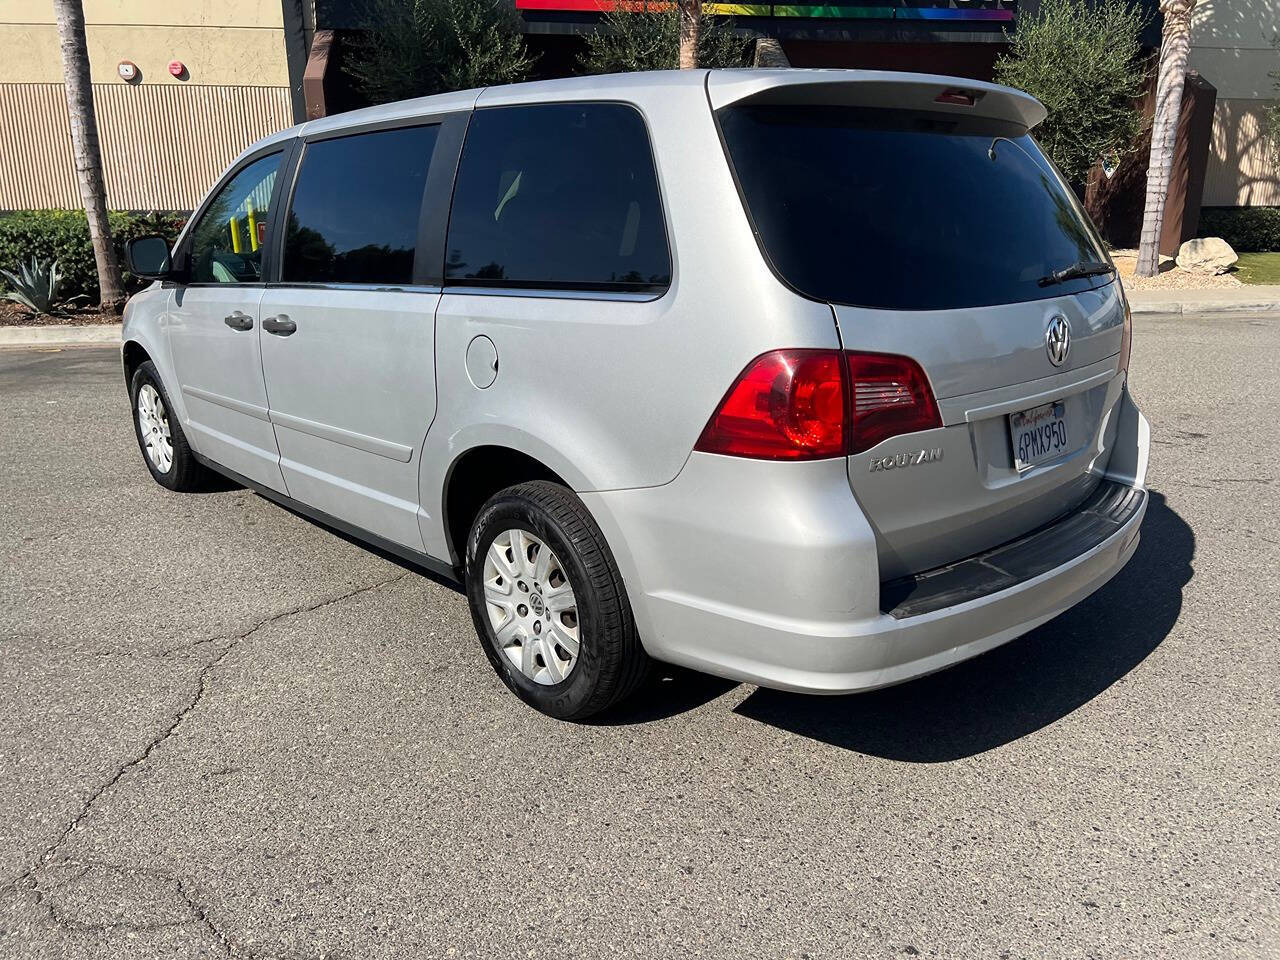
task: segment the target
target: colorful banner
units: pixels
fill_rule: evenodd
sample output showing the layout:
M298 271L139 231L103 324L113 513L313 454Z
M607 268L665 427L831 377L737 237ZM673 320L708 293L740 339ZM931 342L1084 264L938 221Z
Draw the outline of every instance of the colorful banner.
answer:
M749 17L904 20L1012 21L1015 16L1011 3L998 0L956 0L956 6L934 6L916 5L905 0L887 4L882 0L873 0L866 4L829 5L825 4L798 4L704 3L703 12L713 15ZM563 11L597 13L607 12L620 5L641 6L633 0L516 0L516 9L535 11ZM669 3L646 3L644 9L667 10Z

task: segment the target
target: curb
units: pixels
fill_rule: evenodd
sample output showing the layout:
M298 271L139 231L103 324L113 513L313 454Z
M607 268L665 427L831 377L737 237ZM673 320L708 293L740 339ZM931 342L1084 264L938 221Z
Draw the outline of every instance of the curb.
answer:
M99 345L120 344L122 336L122 324L89 325L54 324L42 326L12 326L0 327L0 347L8 347L95 344Z
M1214 317L1247 314L1280 314L1280 302L1274 301L1160 301L1136 302L1130 300L1131 313L1135 316L1175 316L1190 315Z

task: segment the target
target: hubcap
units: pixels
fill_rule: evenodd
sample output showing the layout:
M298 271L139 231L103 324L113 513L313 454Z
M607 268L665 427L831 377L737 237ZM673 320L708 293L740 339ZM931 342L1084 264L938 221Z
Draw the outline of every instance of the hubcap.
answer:
M579 623L576 599L564 568L552 550L536 536L522 528L502 531L491 544L484 561L483 584L487 614L502 653L522 674L540 684L548 685L561 682L569 675L577 661L579 650Z
M138 422L146 454L154 468L161 473L167 473L172 466L173 458L173 449L167 412L158 391L150 383L142 385L139 390L137 400L137 412Z

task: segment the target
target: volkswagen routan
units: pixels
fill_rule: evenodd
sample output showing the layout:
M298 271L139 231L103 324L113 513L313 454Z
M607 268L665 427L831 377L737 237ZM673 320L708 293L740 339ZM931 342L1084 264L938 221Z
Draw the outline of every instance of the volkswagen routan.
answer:
M156 236L132 241L130 270L154 281L126 306L122 356L142 459L157 482L176 492L201 487L211 470L464 587L481 647L502 681L525 702L559 719L585 719L629 695L655 660L783 690L835 694L893 685L978 655L1047 621L1103 586L1134 554L1146 503L1147 425L1126 387L1131 338L1127 301L1096 231L1033 135L1046 110L1032 96L998 85L906 73L788 70L686 71L554 80L448 94L314 120L252 144L211 190L172 247Z

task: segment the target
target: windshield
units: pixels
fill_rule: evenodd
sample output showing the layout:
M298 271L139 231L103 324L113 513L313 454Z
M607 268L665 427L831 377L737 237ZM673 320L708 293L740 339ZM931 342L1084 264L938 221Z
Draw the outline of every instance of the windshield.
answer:
M723 108L717 115L735 174L762 246L781 278L804 295L831 302L877 308L925 310L979 306L1043 299L1110 283L1111 275L1076 277L1046 286L1038 281L1078 264L1107 262L1107 256L1075 200L1029 135L1019 126L999 121L859 107L746 105Z

